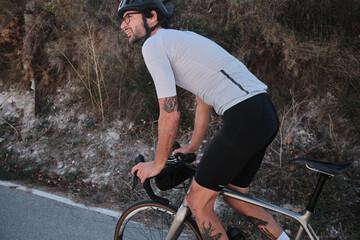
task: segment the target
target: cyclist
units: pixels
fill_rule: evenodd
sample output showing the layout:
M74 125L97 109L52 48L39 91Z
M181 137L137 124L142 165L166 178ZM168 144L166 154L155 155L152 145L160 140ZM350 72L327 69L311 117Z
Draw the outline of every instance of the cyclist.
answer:
M190 153L197 152L203 139L209 120L212 108L224 118L223 126L205 150L190 191L187 198L188 203L204 239L228 239L225 230L214 212L214 203L222 188L226 185L235 190L246 193L251 182L259 168L267 147L272 141L277 133L279 125L276 112L266 92L267 86L260 81L238 60L214 42L193 32L166 29L174 11L172 0L122 0L118 9L118 14L123 20L121 27L129 39L130 43L142 42L142 53L147 67L153 79L155 85L160 108L158 127L158 141L154 161L138 164L132 170L133 175L137 170L137 175L143 183L147 178L157 175L165 165L178 131L180 115L177 102L176 85L185 89L195 94L197 104L192 138L190 143L173 152ZM268 212L261 208L227 198L225 200L232 208L245 215L270 239L289 239L282 229Z

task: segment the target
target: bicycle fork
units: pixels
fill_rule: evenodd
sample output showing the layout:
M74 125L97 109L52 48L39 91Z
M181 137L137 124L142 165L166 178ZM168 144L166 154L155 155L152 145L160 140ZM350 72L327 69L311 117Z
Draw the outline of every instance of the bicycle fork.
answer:
M172 224L167 235L166 240L169 240L178 239L185 226L185 219L191 215L191 212L185 197L185 199L183 201L176 214Z

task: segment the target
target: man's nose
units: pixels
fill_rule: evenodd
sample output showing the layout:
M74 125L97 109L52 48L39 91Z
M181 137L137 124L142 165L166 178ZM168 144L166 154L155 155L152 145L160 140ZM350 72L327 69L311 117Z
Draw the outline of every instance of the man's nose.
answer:
M127 24L126 25L125 21L122 21L121 25L121 29L125 30L123 29L125 28Z

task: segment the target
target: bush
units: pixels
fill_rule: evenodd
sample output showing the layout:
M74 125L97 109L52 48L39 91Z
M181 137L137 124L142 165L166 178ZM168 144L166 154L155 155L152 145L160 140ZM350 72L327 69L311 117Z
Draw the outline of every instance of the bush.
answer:
M23 50L23 41L24 33L23 24L24 26L23 12L25 7L22 1L6 1L2 0L0 3L0 74L2 78L8 80L3 83L14 86L15 84L22 83L23 75L22 57L24 53Z
M171 26L179 29L195 31L214 40L243 62L260 79L269 85L269 91L279 109L285 106L296 96L298 101L332 93L340 102L333 110L341 112L354 123L355 128L360 125L359 104L360 100L359 87L359 29L360 23L358 13L359 1L351 0L345 3L339 0L331 2L280 0L245 1L239 0L217 1L206 1L188 0L176 2L176 14ZM75 79L84 90L84 105L90 105L102 120L120 115L132 119L151 121L157 118L158 108L153 84L142 59L139 46L130 46L120 28L120 23L116 16L118 1L86 1L82 0L48 1L35 1L35 7L26 12L36 17L37 22L25 36L24 45L30 46L31 70L37 84L37 105L41 106L51 94L69 78ZM0 47L13 42L20 49L22 38L21 31L10 27L10 19L7 23L2 20L2 35L9 33L8 38L3 38ZM14 1L7 3L1 1L6 10L2 10L2 15L17 16L9 7L20 2ZM189 95L184 101L184 106L192 104L193 98ZM24 24L19 20L16 26ZM20 56L13 55L13 60Z

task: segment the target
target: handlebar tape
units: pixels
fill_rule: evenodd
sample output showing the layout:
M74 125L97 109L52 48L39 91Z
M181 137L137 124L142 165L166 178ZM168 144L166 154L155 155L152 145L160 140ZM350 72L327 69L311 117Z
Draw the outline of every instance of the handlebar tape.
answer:
M135 159L135 165L136 165L141 162L145 162L143 155L139 154Z
M158 196L156 195L155 194L150 184L150 180L148 179L144 182L143 186L146 192L151 199L155 202L167 205L169 204L169 200Z
M138 183L137 170L134 174L133 181L132 189L133 191ZM136 165L141 162L145 162L144 158L140 153L135 159L135 165Z

